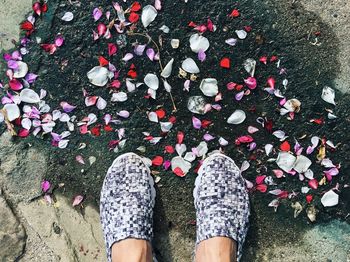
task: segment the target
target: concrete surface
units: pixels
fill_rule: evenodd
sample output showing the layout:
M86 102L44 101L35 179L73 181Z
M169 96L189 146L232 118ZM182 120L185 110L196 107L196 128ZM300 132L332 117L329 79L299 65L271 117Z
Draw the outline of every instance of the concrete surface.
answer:
M350 1L346 0L334 0L330 1L320 0L299 0L306 10L316 13L324 22L330 26L338 39L334 39L334 41L339 41L339 48L340 50L338 58L333 57L329 57L329 59L338 59L340 66L340 72L337 77L334 81L337 89L345 93L350 92L350 46L349 42L350 22Z

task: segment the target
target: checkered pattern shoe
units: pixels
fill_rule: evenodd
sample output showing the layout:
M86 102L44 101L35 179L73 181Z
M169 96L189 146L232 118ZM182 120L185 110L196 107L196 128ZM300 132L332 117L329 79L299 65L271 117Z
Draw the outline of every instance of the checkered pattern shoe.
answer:
M248 229L248 218L250 213L249 206L249 197L246 189L245 182L241 174L239 169L231 158L219 153L215 153L204 160L204 161L198 172L198 176L196 179L194 192L193 192L196 211L197 223L197 237L196 246L202 241L214 237L228 237L234 239L237 243L237 260L240 260L242 253L242 248Z
M104 181L100 201L100 217L104 233L106 245L108 261L111 262L111 248L114 243L129 238L143 239L151 241L153 234L153 209L156 195L153 178L151 177L150 170L143 161L141 157L133 153L127 153L116 158L109 169Z

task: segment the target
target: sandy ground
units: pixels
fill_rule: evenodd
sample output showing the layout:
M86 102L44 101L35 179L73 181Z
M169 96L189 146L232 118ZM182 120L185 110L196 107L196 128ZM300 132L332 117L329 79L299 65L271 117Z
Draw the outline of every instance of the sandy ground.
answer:
M20 257L20 261L105 261L102 235L99 223L99 215L95 207L89 205L82 210L73 209L70 204L71 200L59 195L55 206L48 207L42 200L28 201L39 195L39 185L48 165L47 158L39 148L25 148L9 141L9 135L5 133L1 136L0 151L1 160L0 173L0 185L3 190L1 196L0 215L10 214L14 216L6 215L12 222L5 225L0 222L0 240L4 239L0 245L0 253L1 261L13 261L16 257ZM272 245L267 248L254 250L247 247L247 252L253 253L252 257L256 257L256 261L326 261L341 262L350 261L350 228L348 224L336 220L331 222L306 229L302 234L298 243L285 241L282 235L279 242L274 240ZM350 28L350 2L343 0L326 1L320 0L299 0L306 10L316 13L334 32L338 39L340 52L337 58L340 66L339 74L333 80L336 87L343 92L350 92L350 56L349 34ZM25 0L0 0L0 50L8 50L13 46L11 42L18 39L19 29L18 25L31 8L31 1ZM194 242L173 229L168 236L162 236L158 242L160 248L168 249L173 258L166 261L191 261L191 254ZM18 180L25 185L25 191L18 187ZM269 242L269 238L266 236L258 241ZM13 236L8 240L9 235Z

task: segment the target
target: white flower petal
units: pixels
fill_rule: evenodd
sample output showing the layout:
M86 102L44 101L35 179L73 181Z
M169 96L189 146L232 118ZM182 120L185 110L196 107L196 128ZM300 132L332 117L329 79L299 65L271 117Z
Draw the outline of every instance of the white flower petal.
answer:
M38 103L40 102L40 98L39 96L34 90L30 89L23 89L20 93L20 98L22 102L29 103Z
M14 78L21 78L25 77L28 72L28 66L25 62L19 61L17 61L18 67L18 68L14 70Z
M296 157L289 153L285 152L280 152L276 161L277 165L283 170L286 172L288 172L292 170L294 166L296 159Z
M173 57L167 64L164 68L162 72L161 71L161 76L165 78L167 78L171 75L173 63L174 61Z
M146 28L154 21L158 14L156 9L151 5L148 5L144 7L142 11L141 20L144 27Z
M337 194L332 190L330 190L323 195L321 199L321 203L326 207L331 207L337 205L339 201L339 195Z
M232 112L232 115L228 118L227 123L232 124L236 124L234 125L240 124L244 122L246 118L246 115L244 111L240 110L235 110L233 114Z
M20 116L20 112L19 107L15 104L5 104L3 108L4 109L6 110L7 118L10 122L16 119Z
M321 96L324 101L331 104L335 105L335 91L331 88L327 86L325 86L322 91L322 95Z
M203 79L200 85L200 88L204 95L209 96L207 97L212 97L217 95L219 91L218 90L218 83L216 79L212 78L205 78L207 79Z
M208 49L210 45L209 40L205 37L202 36L198 34L193 34L190 38L190 46L192 51L198 54L201 49L204 52Z
M72 12L66 12L61 19L64 21L68 22L73 20L74 16Z
M87 73L87 77L89 78L90 83L92 83L94 85L102 87L102 86L106 85L109 79L113 77L113 73L108 70L107 68L99 66L97 66L93 68Z
M182 66L181 66L183 70L189 73L194 74L199 73L200 71L200 70L195 62L192 58L187 58L182 62Z
M145 76L144 81L144 82L150 89L157 90L159 87L159 81L158 77L154 74L149 73Z

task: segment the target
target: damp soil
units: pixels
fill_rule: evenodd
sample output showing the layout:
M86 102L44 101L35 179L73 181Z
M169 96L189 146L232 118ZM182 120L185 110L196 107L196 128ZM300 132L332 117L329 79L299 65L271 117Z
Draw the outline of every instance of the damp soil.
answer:
M186 4L181 1L166 1L162 4L164 9L146 32L158 43L161 34L161 59L164 64L173 57L175 61L172 75L169 80L173 88L173 95L178 111L172 113L172 105L169 95L164 91L159 91L156 101L144 98L147 89L143 86L130 95L128 101L118 104L109 102L107 108L101 112L94 108L85 106L82 91L83 87L92 95L101 96L108 101L111 96L108 89L94 87L88 81L86 74L92 67L98 65L98 55L108 56L106 43L126 40L114 34L111 40L92 41L92 31L97 25L91 17L92 10L99 5L105 11L112 10L110 3L105 1L91 1L78 5L70 5L68 1L49 2L49 11L37 23L37 28L31 39L41 38L42 43L52 42L56 34L61 33L65 38L65 44L53 55L48 55L36 44L31 45L30 54L24 57L31 70L40 76L34 86L36 90L43 88L48 91L48 102L54 110L62 100L78 106L73 113L80 119L94 112L102 125L102 116L106 113L116 114L119 110L129 110L132 116L114 128L126 127L127 143L122 152L134 151L141 145L146 147L145 156L152 158L156 155L163 155L165 145L176 145L176 133L181 130L186 134L184 143L190 148L199 144L205 132L226 138L232 143L223 150L240 165L245 160L250 159L251 166L243 175L252 182L258 174L271 175L271 170L276 168L275 164L266 162L268 158L262 150L249 152L245 146L234 146L234 139L246 133L246 128L250 125L257 126L256 118L262 116L272 120L274 130L283 129L290 137L289 141L294 145L294 138L307 137L298 141L306 148L312 136L326 137L337 144L337 149L328 155L334 162L342 164L341 174L328 185L313 192L318 213L316 224L335 218L349 220L350 204L346 201L350 195L350 188L342 188L338 207L325 209L319 204L321 193L337 184L350 184L348 152L350 148L349 117L349 96L337 94L337 107L327 104L320 99L321 89L326 85L332 86L332 81L336 78L339 66L337 60L338 50L336 37L330 28L320 20L316 14L306 12L301 6L283 1L239 1L238 5L223 1L190 1ZM65 187L58 189L70 197L76 194L84 194L86 200L98 204L100 190L106 171L117 154L109 150L108 143L117 138L116 133L102 131L101 136L83 135L73 132L67 149L51 148L49 136L19 140L18 143L47 144L46 150L49 160L49 171L46 178L54 184L64 183ZM216 33L205 33L211 44L207 54L207 60L199 65L201 70L198 79L213 77L218 79L223 98L221 112L210 112L200 119L210 119L214 123L206 130L194 130L191 121L192 115L187 109L187 98L191 95L200 95L199 81L192 84L189 94L182 90L184 80L174 73L186 57L196 57L189 49L188 38L194 32L187 26L190 21L204 23L209 16L217 26ZM248 237L244 261L254 261L257 247L262 248L273 245L275 239L283 237L285 243L298 241L304 230L312 225L308 220L304 210L298 218L293 218L292 202L299 201L306 206L305 198L300 195L292 200L283 200L276 213L266 205L274 198L267 193L251 192L252 207L251 228ZM157 186L158 196L155 214L155 234L165 234L170 230L177 230L185 236L194 237L195 233L192 191L196 174L191 170L185 178L176 177L173 173L155 169L161 178ZM278 101L259 88L239 102L235 102L233 91L227 91L225 85L229 82L241 82L246 75L240 66L247 57L257 59L264 55L277 55L281 60L281 66L287 68L287 75L278 75L275 65L258 64L256 71L259 87L264 86L269 76L274 76L279 84L286 76L289 81L286 97L299 99L302 103L301 110L292 122L278 113ZM176 116L176 123L171 131L154 147L144 140L143 132L148 132L155 136L161 135L159 125L147 121L146 112L163 107L167 113L166 117ZM147 43L147 38L139 36L127 36L125 47L120 48L111 61L121 72L121 79L125 79L129 64L121 61L122 56L131 50L134 43ZM145 74L160 72L159 65L143 56L132 61L135 65L141 82ZM300 182L297 177L290 176L279 180L268 189L278 188L298 192L305 182ZM235 36L234 30L250 25L253 31L233 48L225 44L225 39ZM226 124L227 117L238 107L248 113L245 124L233 127ZM253 135L259 149L268 143L279 145L279 141L265 129ZM338 119L326 120L324 125L317 125L308 121L313 118L327 117L325 108L334 109ZM231 57L233 67L229 70L220 68L218 64L222 57ZM83 156L87 163L90 156L96 157L97 161L92 165L82 165L74 160L78 154ZM235 6L241 11L241 18L232 20L226 16ZM59 19L65 11L73 11L74 21L67 23ZM163 261L171 261L171 255L155 247ZM180 49L172 49L169 42L173 38L180 38ZM323 171L318 164L313 164L312 168L318 179ZM162 33L158 28L165 24L171 29L169 34ZM217 149L217 142L208 142L209 150ZM320 32L318 39L321 45L313 45L316 32ZM77 149L82 142L88 146L81 150ZM145 32L141 25L134 32ZM56 132L66 130L62 124Z

